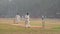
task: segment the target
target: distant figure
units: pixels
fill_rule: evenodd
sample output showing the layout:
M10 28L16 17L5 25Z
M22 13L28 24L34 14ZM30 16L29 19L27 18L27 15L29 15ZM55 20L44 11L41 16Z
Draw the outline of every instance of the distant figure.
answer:
M17 25L20 21L20 16L18 12L17 15L15 17L15 22Z
M30 26L30 17L28 16L30 16L28 12L25 16L25 26L29 28Z
M45 17L46 16L42 15L42 28L45 28Z
M44 20L45 16L42 15L42 20Z

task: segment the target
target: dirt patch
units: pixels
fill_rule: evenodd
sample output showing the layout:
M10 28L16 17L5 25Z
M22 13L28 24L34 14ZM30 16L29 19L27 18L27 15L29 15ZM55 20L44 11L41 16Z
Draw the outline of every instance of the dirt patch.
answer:
M21 24L10 24L16 26L25 27L25 25ZM41 26L32 26L29 28L44 28ZM47 26L43 27L46 29L50 29L52 27Z
M25 25L19 24L10 24L13 25L18 26L25 27ZM42 26L30 26L33 28L40 28Z

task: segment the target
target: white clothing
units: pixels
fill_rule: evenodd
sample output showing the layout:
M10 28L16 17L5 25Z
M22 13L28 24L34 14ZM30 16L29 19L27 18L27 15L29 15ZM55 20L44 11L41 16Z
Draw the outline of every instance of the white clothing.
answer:
M20 15L16 15L15 19L16 23L20 22Z
M30 19L29 15L25 15L25 23L26 27L30 27L30 20L28 19Z
M44 18L44 16L41 17Z
M42 16L42 23L46 22L45 21L45 16Z

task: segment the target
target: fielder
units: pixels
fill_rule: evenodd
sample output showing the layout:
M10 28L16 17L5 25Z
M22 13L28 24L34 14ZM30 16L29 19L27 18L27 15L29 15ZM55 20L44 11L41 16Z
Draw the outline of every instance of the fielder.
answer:
M25 27L30 27L30 17L28 16L30 16L28 12L25 16Z
M20 21L20 16L18 12L17 15L15 17L15 22L17 25Z
M42 15L42 28L46 27L45 26L45 16Z
M44 21L44 17L45 18L42 14L42 21Z

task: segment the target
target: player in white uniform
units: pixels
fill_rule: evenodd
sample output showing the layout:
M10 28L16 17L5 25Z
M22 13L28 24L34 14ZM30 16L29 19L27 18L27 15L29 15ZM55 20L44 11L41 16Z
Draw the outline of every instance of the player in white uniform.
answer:
M28 12L25 16L25 25L26 27L30 27L30 19L29 14Z
M44 22L44 16L42 14L42 19Z
M15 17L15 22L17 25L20 21L20 16L18 12L17 15Z
M46 27L45 26L45 17L46 16L42 15L42 28Z

